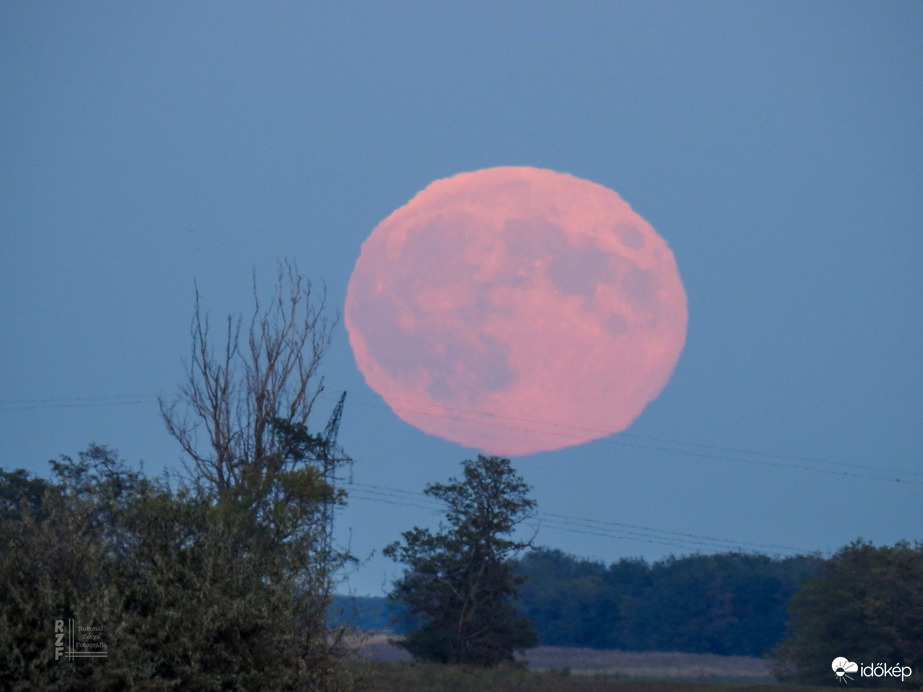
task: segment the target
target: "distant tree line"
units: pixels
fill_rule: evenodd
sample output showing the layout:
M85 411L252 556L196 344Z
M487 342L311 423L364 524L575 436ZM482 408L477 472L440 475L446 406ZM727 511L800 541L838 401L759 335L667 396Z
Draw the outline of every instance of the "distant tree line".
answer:
M639 651L669 651L757 656L767 653L783 638L788 619L787 606L805 579L817 576L825 562L817 556L780 558L740 553L688 556L651 563L638 559L623 559L609 565L573 557L558 550L543 549L528 553L517 563L517 571L528 579L522 587L520 604L544 644Z
M915 670L915 679L899 683L903 688L919 688L923 682L923 543L874 546L860 540L843 548L827 559L811 554L782 558L740 553L672 557L652 564L640 559L622 559L609 565L572 556L556 549L537 548L510 562L520 581L518 606L531 622L541 644L587 648L767 656L774 660L774 672L780 680L815 684L836 683L830 664L834 656L846 656L855 661L900 663ZM338 599L337 613L350 613L364 629L392 629L401 635L416 626L412 615L402 603L382 598ZM860 686L869 680L854 680Z
M814 555L782 558L736 553L688 556L651 563L638 559L623 559L610 565L575 557L556 549L539 548L510 563L520 580L518 607L530 622L542 645L641 651L665 651L760 656L770 652L786 637L790 602L805 580L816 579L822 572L827 561ZM339 597L335 603L335 616L367 629L391 629L401 635L413 629L416 621L404 604L392 599Z

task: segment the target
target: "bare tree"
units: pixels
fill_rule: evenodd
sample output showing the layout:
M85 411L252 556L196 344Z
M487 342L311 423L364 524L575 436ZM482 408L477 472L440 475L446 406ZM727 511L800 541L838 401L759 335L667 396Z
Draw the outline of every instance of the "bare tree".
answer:
M307 422L317 397L324 390L324 380L317 370L330 344L338 317L327 318L325 290L318 295L291 262L280 263L275 290L266 306L261 303L255 275L253 279L253 312L246 326L242 316L228 315L222 335L212 336L208 313L203 310L197 285L191 328L192 350L178 398L169 403L160 398L160 409L168 430L189 457L195 476L223 497L255 481L261 482L286 470L285 466L300 461L284 451L285 442L278 433L277 421L307 430Z

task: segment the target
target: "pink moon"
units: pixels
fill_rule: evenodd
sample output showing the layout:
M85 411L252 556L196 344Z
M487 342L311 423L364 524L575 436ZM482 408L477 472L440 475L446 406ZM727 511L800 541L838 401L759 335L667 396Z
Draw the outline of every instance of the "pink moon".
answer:
M399 418L425 432L495 456L518 456L576 445L625 430L668 383L684 346L687 324L687 300L673 254L664 239L614 191L572 175L528 167L496 167L435 181L379 224L363 244L348 286L344 318L355 360L368 385L381 396Z

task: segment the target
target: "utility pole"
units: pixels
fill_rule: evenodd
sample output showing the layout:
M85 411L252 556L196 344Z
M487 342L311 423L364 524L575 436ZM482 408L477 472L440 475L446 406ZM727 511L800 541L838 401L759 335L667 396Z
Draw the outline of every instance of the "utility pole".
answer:
M322 438L317 446L315 453L321 464L322 477L324 482L330 488L330 492L324 501L322 508L323 546L325 557L329 558L332 550L334 517L336 501L336 490L337 480L343 480L337 477L338 467L346 463L352 465L353 459L347 455L337 443L338 432L347 391L343 391L338 401L325 428Z

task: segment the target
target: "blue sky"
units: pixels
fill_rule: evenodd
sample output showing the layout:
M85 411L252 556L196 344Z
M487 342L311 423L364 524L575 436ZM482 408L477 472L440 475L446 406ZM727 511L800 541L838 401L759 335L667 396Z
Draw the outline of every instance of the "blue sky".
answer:
M627 432L594 443L515 460L539 504L537 542L601 561L731 549L829 552L860 536L878 543L921 539L923 474L923 134L923 5L911 2L728 2L4 3L0 7L0 466L47 473L47 459L103 442L152 472L179 467L180 451L159 420L156 397L174 395L188 350L194 280L213 316L249 309L251 271L268 290L279 260L291 258L339 310L362 242L381 220L436 178L498 165L529 165L571 173L614 189L668 241L689 295L687 344L670 384ZM341 390L349 392L339 440L355 460L351 504L338 518L338 534L364 561L344 588L379 595L400 568L379 554L402 530L439 521L421 492L426 483L447 480L474 451L426 435L400 421L361 379L341 323L325 364L326 390L315 423L321 429Z

